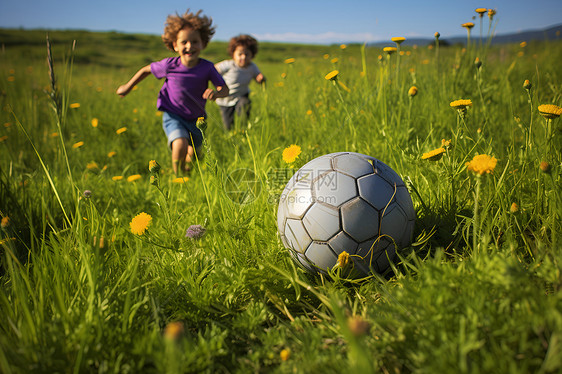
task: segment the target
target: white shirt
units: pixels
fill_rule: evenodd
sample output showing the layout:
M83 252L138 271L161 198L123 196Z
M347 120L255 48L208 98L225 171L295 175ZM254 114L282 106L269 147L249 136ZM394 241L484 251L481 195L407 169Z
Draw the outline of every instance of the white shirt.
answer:
M260 74L260 71L256 64L252 62L246 67L239 67L233 59L222 61L216 64L216 68L223 77L224 80L229 89L229 96L216 99L216 103L221 106L235 106L239 98L246 95L250 92L249 86L250 82Z

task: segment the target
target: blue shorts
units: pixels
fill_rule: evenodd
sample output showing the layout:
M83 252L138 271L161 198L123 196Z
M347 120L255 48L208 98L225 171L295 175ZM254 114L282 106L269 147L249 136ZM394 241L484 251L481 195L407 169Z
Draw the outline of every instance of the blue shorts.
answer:
M168 145L170 148L173 141L179 138L186 138L191 145L195 148L199 148L203 142L203 135L200 129L196 125L196 120L189 121L173 113L163 112L163 128L168 140Z

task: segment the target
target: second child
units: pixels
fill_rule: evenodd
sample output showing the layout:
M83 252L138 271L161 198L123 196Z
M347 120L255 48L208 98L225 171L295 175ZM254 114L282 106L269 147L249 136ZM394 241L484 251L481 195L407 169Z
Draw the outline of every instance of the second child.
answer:
M225 129L229 130L233 127L235 113L240 117L246 119L250 117L251 103L249 96L250 91L249 85L253 80L261 84L265 82L265 78L257 66L252 60L256 55L258 51L258 43L256 39L248 35L240 35L235 37L231 38L228 48L228 52L232 59L219 62L215 66L218 71L223 77L229 89L229 96L215 100L219 106Z

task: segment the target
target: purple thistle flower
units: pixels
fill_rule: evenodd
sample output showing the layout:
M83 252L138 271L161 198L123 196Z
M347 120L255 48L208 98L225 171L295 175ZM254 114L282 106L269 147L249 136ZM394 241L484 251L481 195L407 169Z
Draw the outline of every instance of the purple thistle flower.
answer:
M206 230L203 226L199 225L191 225L187 230L185 236L186 237L194 239L198 239L202 237L205 234Z

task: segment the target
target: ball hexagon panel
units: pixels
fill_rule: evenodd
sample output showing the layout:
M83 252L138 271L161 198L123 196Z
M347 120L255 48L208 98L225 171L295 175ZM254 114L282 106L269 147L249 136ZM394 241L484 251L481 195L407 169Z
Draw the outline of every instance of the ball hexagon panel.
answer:
M365 175L373 173L374 171L373 165L368 161L366 159L354 154L342 154L334 156L333 161L333 168L337 171L351 176L355 178L358 178Z
M321 156L308 162L300 169L299 169L295 175L295 180L313 180L325 173L332 170L332 158L330 154Z
M298 252L303 253L310 243L312 241L306 230L303 225L301 220L295 219L286 219L284 233L290 248Z
M332 171L321 176L313 182L313 196L315 200L332 206L337 207L356 196L357 192L355 181L352 177L333 171Z
M357 180L358 188L360 196L379 211L383 211L386 206L393 200L394 192L394 188L383 178L377 174L371 174Z
M388 268L388 259L393 260L395 253L395 245L389 240L383 237L366 241L359 244L356 255L362 258L364 263L373 268L377 272L382 272ZM386 266L381 266L385 264L386 262Z
M411 197L406 187L398 187L396 195L396 201L402 208L406 214L408 221L415 220L416 216Z
M302 221L308 233L313 240L322 241L326 241L336 234L340 231L340 215L337 208L332 208L327 205L316 203L309 208Z
M383 216L381 212L381 224L380 235L388 235L391 239L395 241L399 248L406 245L409 240L409 234L407 231L409 227L405 212L402 209L397 203L392 203L384 212Z
M358 197L357 197L341 207L342 228L351 238L358 242L364 241L377 235L379 230L379 212L376 210L364 200Z
M311 189L310 184L300 182L295 184L291 190L287 193L284 200L286 208L286 212L290 218L302 218L305 213L313 203L312 193Z
M306 250L305 254L306 258L312 262L316 266L321 270L325 270L334 266L337 262L337 258L330 248L327 243L313 241Z
M355 254L357 249L358 243L355 241L344 232L340 232L329 240L328 243L334 252L334 253L338 255L345 251L351 255Z

